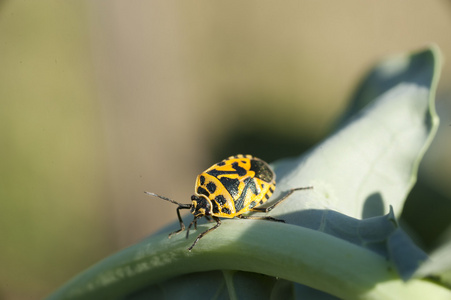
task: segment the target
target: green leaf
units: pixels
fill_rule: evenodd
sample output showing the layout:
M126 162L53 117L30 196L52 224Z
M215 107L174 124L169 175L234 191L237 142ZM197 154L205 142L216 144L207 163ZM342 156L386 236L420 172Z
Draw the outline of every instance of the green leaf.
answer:
M332 209L355 218L365 218L389 213L389 205L393 206L395 215L399 216L406 197L416 180L418 165L424 153L429 146L436 132L439 121L434 108L435 91L439 74L438 49L433 48L418 53L399 55L388 59L377 65L364 81L357 93L350 110L340 124L339 128L333 135L313 149L308 155L293 159L280 161L275 167L278 178L278 187L281 191L300 186L311 185L315 187L315 197L307 197L299 194L289 199L290 204L285 206L285 210L278 210L279 214L305 209Z
M124 298L133 299L166 297L170 298L243 299L261 298L274 299L282 298L295 299L300 298L301 284L345 299L450 299L450 291L433 283L419 279L409 279L425 256L398 226L396 221L407 195L415 181L418 165L438 126L438 120L433 108L434 94L438 76L438 50L433 47L420 52L389 58L373 70L359 89L351 107L332 136L303 156L280 161L274 164L278 186L274 200L290 188L312 185L315 189L296 192L271 212L272 216L287 221L283 223L255 220L224 220L221 226L201 239L192 252L186 251L198 234L210 228L211 224L200 224L186 240L183 233L167 239L168 232L155 235L102 261L75 278L53 294L49 299L75 299Z
M195 274L195 281L192 277L193 274L187 274L165 281L164 284L158 284L152 285L141 291L128 297L131 299L183 299L187 298L186 291L190 291L189 298L200 299L293 299L293 292L291 282L255 273L236 271L221 271L209 271Z

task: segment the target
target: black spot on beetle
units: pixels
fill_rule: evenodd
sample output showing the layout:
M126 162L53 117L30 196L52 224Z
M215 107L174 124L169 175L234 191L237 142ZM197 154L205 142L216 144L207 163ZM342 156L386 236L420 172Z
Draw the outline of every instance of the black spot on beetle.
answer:
M216 184L212 182L208 182L206 186L208 190L210 193L214 193L216 190Z
M239 166L240 165L236 162L234 162L233 164L232 162L232 166L236 171L236 172L239 176L243 176L247 174L247 170Z
M200 185L204 185L205 183L205 177L201 175L200 178Z
M238 196L239 190L238 191L239 183L240 183L238 179L232 179L227 177L223 177L219 179L221 183L224 187L231 195L234 198Z
M251 160L251 165L250 170L255 172L255 177L269 183L270 182L274 179L274 173L266 163L260 160L254 159Z
M200 194L204 195L208 197L210 196L209 192L205 189L199 186L197 189L197 193Z
M247 174L247 170L239 166L240 165L236 162L232 163L232 168L235 170L227 171L215 169L211 169L206 173L217 178L223 177L222 175L236 174L241 177L246 175ZM225 164L225 162L221 162L215 165L220 166L226 165Z
M223 195L219 195L215 197L215 201L220 205L222 206L227 202L224 196Z
M230 209L226 208L222 208L221 211L222 213L227 214L231 214L231 213Z

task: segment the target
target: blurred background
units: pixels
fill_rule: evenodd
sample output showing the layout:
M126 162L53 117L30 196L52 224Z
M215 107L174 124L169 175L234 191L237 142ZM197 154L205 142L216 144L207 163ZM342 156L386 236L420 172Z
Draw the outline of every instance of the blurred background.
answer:
M324 138L344 108L358 82L371 65L387 55L419 49L430 43L439 44L446 61L451 55L451 1L327 1L229 1L220 3L208 1L66 1L58 0L24 1L0 0L0 299L36 299L44 297L73 276L99 260L144 238L175 219L175 206L143 194L146 189L188 204L197 174L216 162L232 154L251 153L268 161L299 154ZM419 237L419 242L425 249L432 247L449 223L435 223L431 216L451 214L450 204L451 128L451 65L445 64L439 86L437 108L442 121L439 133L421 167L420 182L408 200L403 218Z

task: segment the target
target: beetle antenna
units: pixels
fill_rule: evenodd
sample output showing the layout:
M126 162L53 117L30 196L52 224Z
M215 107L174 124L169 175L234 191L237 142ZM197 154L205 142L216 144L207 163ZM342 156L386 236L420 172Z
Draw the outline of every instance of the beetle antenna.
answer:
M145 191L144 193L149 195L152 196L157 197L161 199L165 200L180 206L180 207L187 208L191 208L191 205L193 204L183 204L175 201L166 197L153 193Z

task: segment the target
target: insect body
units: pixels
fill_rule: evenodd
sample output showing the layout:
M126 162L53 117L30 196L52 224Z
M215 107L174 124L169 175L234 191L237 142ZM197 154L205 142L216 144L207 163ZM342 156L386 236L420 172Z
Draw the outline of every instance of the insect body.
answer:
M268 216L263 217L245 216L243 214L250 211L267 213L279 204L294 192L298 190L310 189L313 187L306 187L291 189L280 199L269 207L263 208L259 206L263 204L271 197L275 189L275 174L267 163L260 159L249 155L234 155L214 165L199 175L196 180L195 193L191 197L192 204L183 204L162 196L148 192L144 193L155 196L178 205L177 210L177 214L180 224L180 229L170 234L171 236L184 230L185 226L180 215L180 209L189 209L194 216L193 221L189 224L186 236L188 238L190 229L193 225L197 229L197 220L203 217L207 218L211 217L216 221L215 225L199 235L194 242L188 249L190 251L203 236L217 228L221 225L220 217L225 218L262 219L281 222L285 222Z

